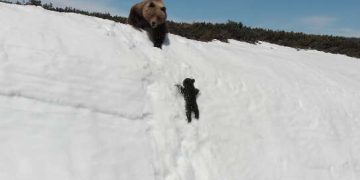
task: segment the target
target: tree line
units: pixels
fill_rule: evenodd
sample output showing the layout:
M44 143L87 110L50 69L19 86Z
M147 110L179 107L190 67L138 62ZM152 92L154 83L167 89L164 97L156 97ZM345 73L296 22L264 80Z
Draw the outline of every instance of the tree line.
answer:
M274 31L274 30L259 28L254 28L243 25L241 22L229 21L225 23L216 23L202 22L188 23L168 21L168 28L170 33L182 36L190 39L207 42L215 39L226 42L230 39L252 43L256 43L259 41L264 41L280 45L301 49L312 49L331 53L348 55L348 56L360 58L360 38L351 38L327 35L314 35L297 32ZM127 23L127 18L119 16L114 16L109 13L90 12L69 7L62 8L56 7L51 3L42 4L40 0L30 0L27 2L15 2L19 4L41 6L45 9L59 12L76 13L110 20L121 23ZM12 3L4 0L0 0L0 2Z

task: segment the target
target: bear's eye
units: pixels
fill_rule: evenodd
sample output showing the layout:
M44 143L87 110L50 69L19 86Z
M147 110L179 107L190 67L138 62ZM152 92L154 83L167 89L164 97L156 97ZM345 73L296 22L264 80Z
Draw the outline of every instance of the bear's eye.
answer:
M149 7L155 7L155 5L152 1L149 5Z
M161 7L161 10L164 12L166 12L166 7Z

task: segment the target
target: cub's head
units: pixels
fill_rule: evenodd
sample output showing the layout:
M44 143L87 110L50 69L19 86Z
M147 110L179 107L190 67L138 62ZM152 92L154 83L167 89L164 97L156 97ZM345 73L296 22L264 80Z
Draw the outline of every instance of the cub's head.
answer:
M143 11L143 16L148 23L149 23L152 28L155 28L159 26L160 25L165 23L167 18L166 8L162 0L147 0L144 6Z
M194 79L187 78L183 80L183 85L185 88L189 88L194 87L195 79Z

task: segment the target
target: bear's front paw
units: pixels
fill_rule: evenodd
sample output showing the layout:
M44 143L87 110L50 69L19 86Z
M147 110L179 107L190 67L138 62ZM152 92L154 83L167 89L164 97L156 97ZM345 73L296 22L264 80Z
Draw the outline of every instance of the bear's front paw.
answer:
M154 43L154 47L156 47L162 49L162 44L160 43Z

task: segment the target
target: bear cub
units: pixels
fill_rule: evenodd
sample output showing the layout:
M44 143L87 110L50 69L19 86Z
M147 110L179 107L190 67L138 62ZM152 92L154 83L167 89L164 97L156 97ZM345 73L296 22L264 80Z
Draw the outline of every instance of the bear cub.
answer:
M163 0L144 0L144 1L136 4L131 8L130 13L128 19L128 24L129 24L138 29L142 29L146 31L150 39L153 43L155 47L161 48L166 38L168 31L166 23L167 15L166 8Z
M196 119L199 119L199 113L198 106L196 100L196 99L199 94L199 89L196 89L194 86L195 81L194 79L186 78L183 82L183 86L182 86L178 84L176 86L181 94L184 96L185 102L185 107L188 123L191 123L192 119L191 115L193 111Z

